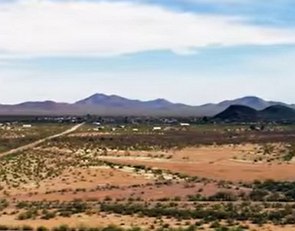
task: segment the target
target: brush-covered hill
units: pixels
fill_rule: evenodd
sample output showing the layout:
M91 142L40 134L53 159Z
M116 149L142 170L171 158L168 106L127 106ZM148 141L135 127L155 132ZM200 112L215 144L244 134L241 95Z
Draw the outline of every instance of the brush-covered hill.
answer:
M271 106L261 111L260 112L260 117L264 119L265 120L295 120L295 110L289 107L284 106L280 105L273 105L275 106Z
M262 110L256 110L250 107L239 105L234 105L227 108L227 109L220 113L216 115L213 119L217 120L235 122L245 122L268 121L295 121L295 110L292 108L286 106L280 105L276 105L270 106Z
M236 121L253 121L258 120L258 111L250 107L241 105L232 105L227 108L227 109L220 113L215 116L214 119L218 119L218 120L235 122Z

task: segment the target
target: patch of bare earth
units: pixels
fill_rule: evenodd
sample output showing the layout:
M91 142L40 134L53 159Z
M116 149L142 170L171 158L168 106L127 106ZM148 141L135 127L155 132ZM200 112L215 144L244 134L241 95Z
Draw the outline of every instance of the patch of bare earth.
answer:
M181 150L174 150L167 154L173 157L169 159L158 159L154 160L151 158L145 158L140 157L140 153L132 158L124 156L119 157L115 156L106 156L102 158L115 163L123 164L140 165L168 170L193 176L211 178L219 180L242 181L264 180L268 179L281 180L295 180L295 163L282 163L278 164L264 163L256 163L244 161L237 161L233 158L246 152L250 152L257 149L257 145L248 144L246 145L231 145L211 146L188 148ZM158 155L155 151L154 155Z

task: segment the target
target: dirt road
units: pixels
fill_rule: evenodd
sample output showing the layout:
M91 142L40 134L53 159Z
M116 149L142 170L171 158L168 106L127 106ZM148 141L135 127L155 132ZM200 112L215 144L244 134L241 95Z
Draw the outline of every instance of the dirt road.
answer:
M76 130L83 125L84 125L84 123L80 123L65 131L54 135L52 135L48 137L41 139L29 144L13 149L10 150L6 152L2 153L0 153L0 157L1 157L15 153L23 151L34 147L48 140L56 138L61 136L66 135Z

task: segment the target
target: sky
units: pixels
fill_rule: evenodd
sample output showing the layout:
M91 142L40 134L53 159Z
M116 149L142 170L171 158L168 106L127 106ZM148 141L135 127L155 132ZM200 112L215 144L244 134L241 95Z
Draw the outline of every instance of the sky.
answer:
M0 104L11 104L28 101L54 100L60 102L74 102L95 93L115 94L134 99L148 100L158 98L164 98L171 101L195 105L254 95L267 99L295 103L295 64L295 0L289 0L76 0L0 0Z

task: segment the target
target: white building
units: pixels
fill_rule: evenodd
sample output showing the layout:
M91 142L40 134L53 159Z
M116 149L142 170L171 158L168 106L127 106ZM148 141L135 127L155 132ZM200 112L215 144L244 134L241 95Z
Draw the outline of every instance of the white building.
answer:
M160 127L153 127L153 131L161 131L163 129Z
M180 126L185 127L189 127L191 125L188 123L180 123Z

